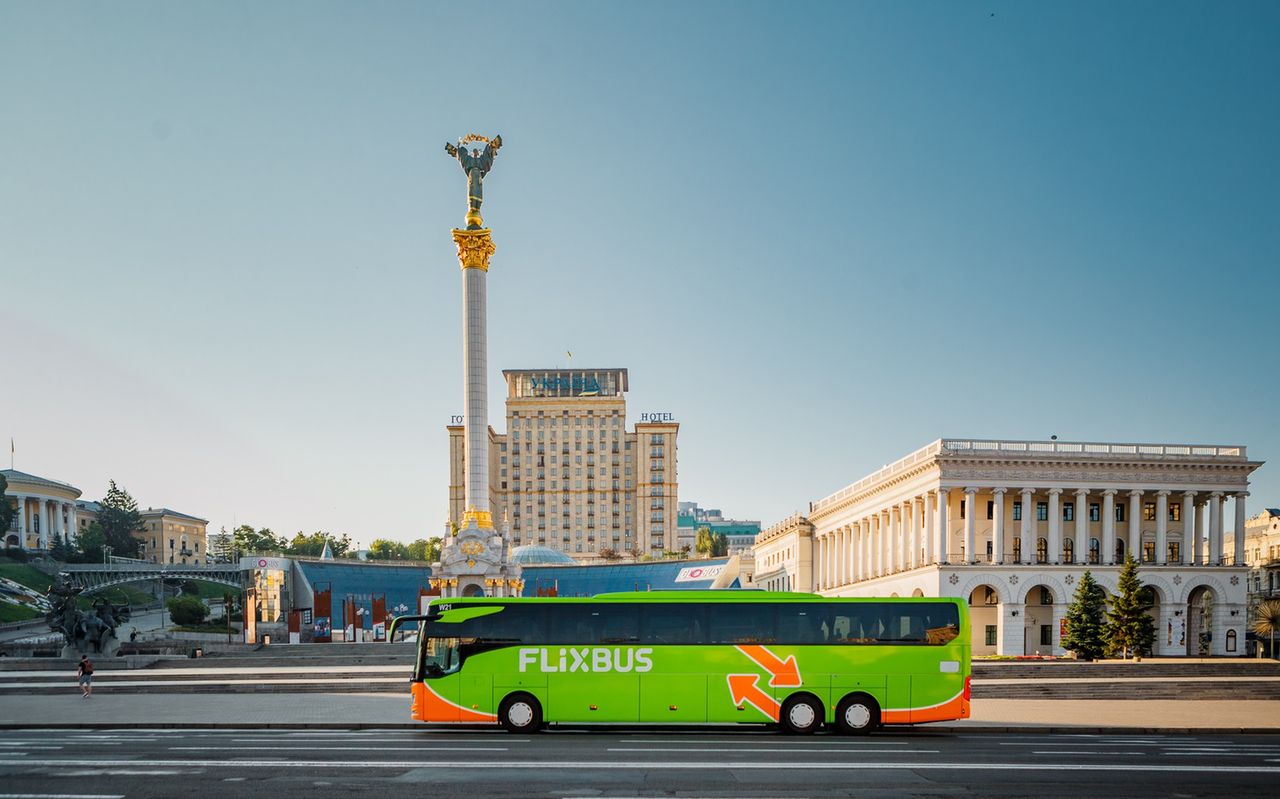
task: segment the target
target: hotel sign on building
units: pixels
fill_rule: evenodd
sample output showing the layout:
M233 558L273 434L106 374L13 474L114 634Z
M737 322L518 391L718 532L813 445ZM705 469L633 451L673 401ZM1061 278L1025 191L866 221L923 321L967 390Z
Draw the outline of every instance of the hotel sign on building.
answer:
M1262 463L1249 460L1243 446L941 439L811 504L807 510L760 533L755 546L757 583L766 588L817 592L830 596L957 596L970 600L975 654L1062 654L1061 625L1079 579L1086 569L1112 595L1126 553L1140 561L1140 580L1149 587L1157 635L1155 655L1240 655L1244 654L1247 563L1244 538L1226 532L1245 529L1248 477Z
M507 530L512 546L538 543L585 559L607 550L653 554L676 548L677 484L676 456L679 425L669 413L665 419L641 419L628 432L625 395L628 390L627 369L503 370L508 389L506 404L506 434L488 430L491 509L497 526ZM464 510L464 462L463 427L456 423L450 426L450 521L457 525Z

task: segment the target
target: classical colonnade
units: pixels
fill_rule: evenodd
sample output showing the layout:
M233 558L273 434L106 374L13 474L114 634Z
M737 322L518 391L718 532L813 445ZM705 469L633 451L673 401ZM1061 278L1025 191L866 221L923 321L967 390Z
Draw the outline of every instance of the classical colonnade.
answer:
M934 564L1116 563L1126 551L1151 564L1223 565L1244 563L1244 535L1236 535L1231 558L1224 550L1224 500L1234 499L1235 530L1243 531L1246 517L1245 491L1193 491L1170 488L1129 490L1077 488L942 487L883 507L846 523L814 533L814 590L830 590L845 585ZM989 553L975 547L977 519L987 520L986 504L979 497L992 503ZM962 517L961 551L950 551L952 512ZM1117 530L1117 502L1126 504L1123 535ZM1144 526L1155 535L1150 549L1144 548ZM1065 502L1072 503L1070 520L1064 519ZM1170 530L1170 519L1175 516L1178 529ZM1100 529L1100 536L1091 535L1091 525ZM1092 538L1099 538L1097 548L1090 545ZM1096 515L1090 505L1099 505Z
M77 507L74 501L37 495L11 494L18 502L12 527L5 534L5 544L9 543L9 537L16 534L19 547L27 548L27 536L36 532L36 549L48 550L52 545L51 533L64 540L74 540L76 536L76 521Z

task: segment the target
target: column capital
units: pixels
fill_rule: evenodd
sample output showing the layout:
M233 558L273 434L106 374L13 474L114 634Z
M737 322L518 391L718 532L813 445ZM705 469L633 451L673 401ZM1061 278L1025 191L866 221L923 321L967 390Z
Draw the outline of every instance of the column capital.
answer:
M1118 491L1117 489L1107 489L1100 492L1102 496L1111 496L1113 497L1117 495Z
M999 496L1007 493L1008 489L1004 487L995 487L992 491L993 495Z
M1212 499L1219 499L1223 497L1226 492L1220 491L1209 492L1209 497Z
M1141 489L1133 489L1128 492L1128 496L1131 498L1139 498L1143 495L1144 491Z
M1019 493L1026 495L1033 495L1036 491L1036 489L1032 487L1025 487L1018 489Z
M1247 491L1238 491L1233 493L1235 497L1241 499L1248 498L1251 494Z
M474 268L487 272L489 268L489 258L495 251L490 229L462 230L454 229L452 233L456 245L460 265L463 270Z
M1162 489L1155 492L1156 497L1166 497L1170 495L1172 491L1168 489Z
M1051 488L1047 490L1048 495L1055 496L1061 495L1064 489L1058 488Z
M1077 497L1086 496L1090 493L1088 488L1078 488L1074 490L1074 493Z
M965 487L962 492L970 496L976 495L978 493L979 489L972 487Z
M951 489L947 487L940 487L934 491L936 494L946 497Z
M1189 490L1183 492L1183 496L1187 499L1194 499L1198 493L1195 491Z

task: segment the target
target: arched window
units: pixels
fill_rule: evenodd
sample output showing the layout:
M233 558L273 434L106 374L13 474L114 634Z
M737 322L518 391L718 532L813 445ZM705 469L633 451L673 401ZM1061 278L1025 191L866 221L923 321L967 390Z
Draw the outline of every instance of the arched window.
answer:
M1100 561L1100 541L1096 538L1090 538L1089 545L1089 549L1088 562L1091 564L1098 564Z
M1047 541L1044 537L1037 538L1036 563L1047 563Z
M1233 629L1229 629L1226 634L1226 651L1229 653L1233 653L1237 651L1237 632Z
M1124 561L1126 548L1125 541L1117 536L1115 550L1115 561L1118 563Z
M1063 540L1063 548L1062 557L1064 563L1074 563L1074 542L1070 537Z

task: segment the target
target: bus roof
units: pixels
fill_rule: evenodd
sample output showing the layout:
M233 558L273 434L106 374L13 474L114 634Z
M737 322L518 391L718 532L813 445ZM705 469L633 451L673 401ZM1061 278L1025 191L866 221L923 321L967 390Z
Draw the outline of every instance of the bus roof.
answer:
M440 601L491 604L495 602L529 603L546 602L590 602L594 601L721 603L796 602L901 602L905 603L928 602L960 603L965 600L954 597L825 597L812 593L733 590L667 590L661 591L618 592L599 594L589 597L467 597L448 598L432 597L433 603Z

